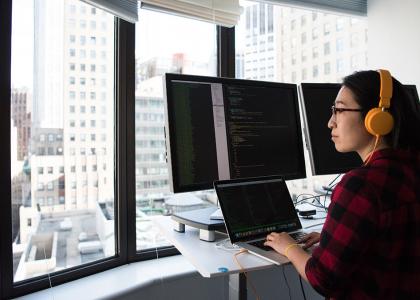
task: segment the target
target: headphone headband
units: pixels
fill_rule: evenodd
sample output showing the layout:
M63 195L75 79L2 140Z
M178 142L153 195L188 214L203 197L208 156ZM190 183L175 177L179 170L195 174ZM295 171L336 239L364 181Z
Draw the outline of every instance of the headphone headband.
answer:
M380 91L379 108L384 108L388 109L390 106L390 100L392 96L393 90L392 77L389 71L387 70L379 69L378 71L380 75Z

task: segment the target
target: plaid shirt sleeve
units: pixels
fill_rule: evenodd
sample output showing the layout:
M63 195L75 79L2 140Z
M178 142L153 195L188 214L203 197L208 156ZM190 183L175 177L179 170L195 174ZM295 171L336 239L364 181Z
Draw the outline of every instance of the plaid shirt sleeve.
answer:
M349 172L345 175L333 192L327 218L320 237L320 245L314 249L312 257L308 260L305 270L309 282L320 294L330 297L337 297L351 285L353 273L356 268L360 266L362 258L368 247L369 243L368 241L373 238L375 234L377 221L379 217L378 210L374 201L378 199L373 190L369 188L368 184L364 177L359 175L360 169Z

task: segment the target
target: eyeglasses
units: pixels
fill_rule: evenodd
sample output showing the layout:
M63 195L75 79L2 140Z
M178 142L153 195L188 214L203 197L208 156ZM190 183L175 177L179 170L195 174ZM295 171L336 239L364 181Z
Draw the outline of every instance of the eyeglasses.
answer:
M363 111L362 109L358 109L342 108L336 108L334 104L331 108L332 112L332 113L334 116L338 113L340 113L346 111L359 112Z

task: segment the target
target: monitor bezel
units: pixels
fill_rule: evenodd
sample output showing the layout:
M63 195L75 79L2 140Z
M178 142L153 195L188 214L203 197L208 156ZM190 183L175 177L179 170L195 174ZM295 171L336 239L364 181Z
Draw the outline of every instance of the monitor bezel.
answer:
M416 85L412 84L403 84L404 87L409 89L413 91L414 91L414 96L415 94L416 99L414 99L414 100L418 99L416 100L420 102L420 100L419 95L417 90ZM413 95L409 94L410 97Z
M306 178L306 171L304 154L300 113L299 112L299 102L296 84L261 81L233 78L204 76L187 74L183 74L165 73L163 77L164 83L165 130L166 158L169 168L168 172L171 191L175 193L196 191L209 189L213 189L213 181L219 178L216 178L212 181L200 184L187 185L181 186L177 177L173 170L176 170L178 163L175 158L176 156L176 141L170 138L174 136L174 115L169 111L173 111L173 97L171 87L171 82L175 80L182 81L203 82L229 84L233 83L250 86L263 86L287 89L291 90L294 100L294 107L296 115L295 119L298 136L299 158L300 170L294 174L286 175L286 180Z
M307 116L307 112L304 94L304 89L311 89L315 88L320 89L335 89L339 90L342 85L339 83L301 83L298 88L299 96L299 101L302 108L302 116L303 120L304 128L303 127L307 147L309 154L309 158L311 167L312 175L325 175L338 174L345 173L357 167L360 167L360 165L356 165L352 167L343 167L332 169L327 170L318 164L316 158L314 157L312 141L309 124Z

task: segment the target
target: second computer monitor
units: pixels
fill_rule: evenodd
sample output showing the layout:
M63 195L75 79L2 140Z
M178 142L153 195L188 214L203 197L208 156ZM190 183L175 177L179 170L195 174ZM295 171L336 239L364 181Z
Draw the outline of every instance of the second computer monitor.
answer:
M192 191L212 188L214 180L230 179L274 175L282 175L287 179L303 178L306 176L299 114L299 110L296 85L257 81L174 74L165 74L167 159L170 164L170 178L172 190L176 192Z
M331 108L341 87L341 84L317 83L302 83L300 86L300 97L303 110L306 138L309 149L310 159L312 171L314 175L322 175L344 173L358 166L361 166L362 162L360 158L356 152L346 153L341 153L337 151L331 137L331 130L326 126L331 116Z
M306 139L308 143L312 171L314 175L320 175L344 173L354 168L362 165L362 161L356 152L346 153L339 153L335 148L334 144L331 140L331 130L326 126L331 116L331 108L341 87L341 84L327 83L302 83L299 88L301 103L303 109ZM403 85L410 96L419 101L417 90L415 85Z

